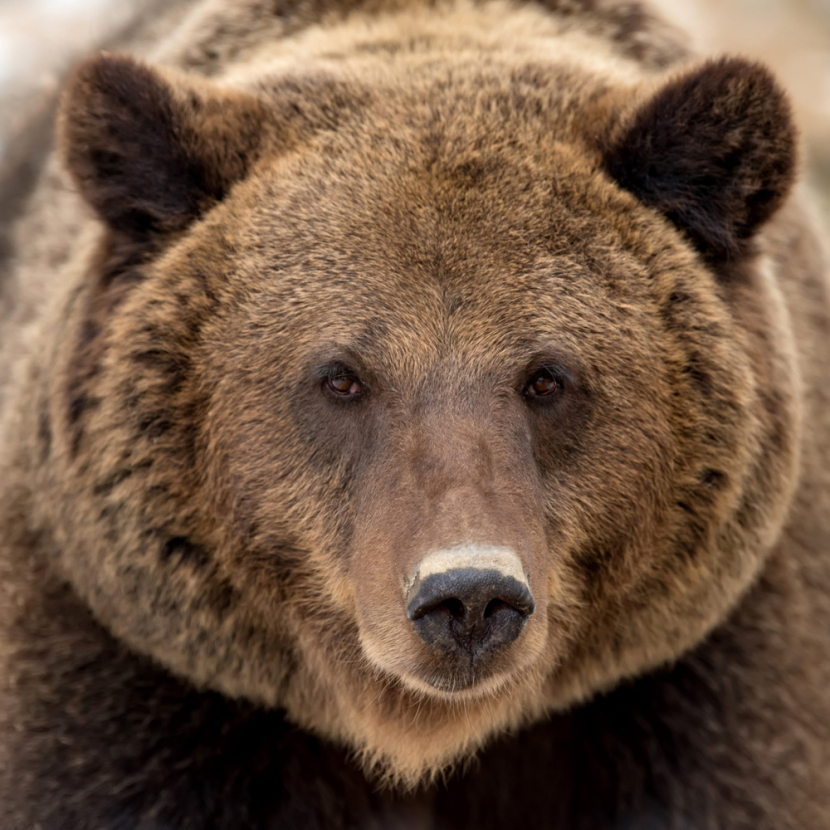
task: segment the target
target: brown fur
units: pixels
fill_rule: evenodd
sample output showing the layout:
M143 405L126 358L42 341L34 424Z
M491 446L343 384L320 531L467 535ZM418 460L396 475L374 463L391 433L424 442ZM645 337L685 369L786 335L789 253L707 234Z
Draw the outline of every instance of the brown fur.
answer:
M3 394L1 647L0 792L7 826L242 827L343 826L466 826L819 828L830 822L830 640L830 423L826 355L830 326L829 286L811 222L790 192L797 164L787 101L765 69L740 60L670 65L679 37L639 6L587 1L538 5L381 3L278 5L200 1L144 60L100 55L80 65L65 89L59 123L60 169L50 172L17 230L16 284L50 287L19 296L12 379ZM517 550L537 603L521 638L486 664L471 688L417 638L404 612L405 580L427 553L467 541ZM562 391L548 402L527 398L525 384L542 366L556 374ZM326 377L346 371L361 378L363 397L340 401L326 391ZM276 711L359 758L362 772L299 730L290 740ZM42 228L50 193L71 189L56 225ZM411 796L372 793L378 779L418 790ZM105 748L125 720L121 749ZM504 743L494 736L537 724ZM433 780L461 765L446 787ZM462 772L478 751L482 767Z

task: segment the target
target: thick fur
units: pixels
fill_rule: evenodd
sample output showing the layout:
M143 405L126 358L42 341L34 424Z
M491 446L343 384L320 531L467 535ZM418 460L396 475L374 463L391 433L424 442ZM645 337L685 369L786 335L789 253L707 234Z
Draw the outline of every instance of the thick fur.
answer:
M132 56L92 56L69 79L58 117L58 148L9 237L15 246L5 313L0 522L0 814L4 827L274 828L278 827L825 828L830 816L830 408L830 289L813 225L796 193L795 132L785 96L764 68L738 59L696 63L677 34L639 5L592 2L533 4L380 2L300 5L217 1L177 5L165 35L136 35ZM468 540L518 550L537 606L521 639L494 659L470 688L422 645L403 614L403 581L426 553ZM527 381L541 368L556 375L559 395L543 402L527 397ZM348 370L365 388L358 400L335 400L325 379Z

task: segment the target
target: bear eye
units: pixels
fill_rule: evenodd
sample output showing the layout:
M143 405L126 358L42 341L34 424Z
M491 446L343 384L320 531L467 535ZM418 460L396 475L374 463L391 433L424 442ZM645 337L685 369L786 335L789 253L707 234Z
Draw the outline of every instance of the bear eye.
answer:
M538 370L531 376L526 385L524 390L524 394L529 397L548 397L554 395L557 391L561 389L561 382L550 369L543 368Z
M356 398L362 393L363 388L360 382L353 374L346 372L329 375L325 380L325 384L328 390L337 397L344 398Z

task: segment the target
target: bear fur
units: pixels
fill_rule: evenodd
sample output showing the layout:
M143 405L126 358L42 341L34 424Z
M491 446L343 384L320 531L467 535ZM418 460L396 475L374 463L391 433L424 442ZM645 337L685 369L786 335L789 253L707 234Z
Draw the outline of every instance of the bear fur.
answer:
M6 228L0 287L0 826L7 828L474 828L822 830L830 825L830 291L819 235L797 181L797 142L787 99L765 68L742 59L698 60L678 33L642 4L593 0L529 3L404 0L192 0L154 7L105 54L89 57L69 77L57 111L54 148L37 177L18 176L4 185L18 218ZM456 661L428 646L407 618L406 603L426 556L459 549L513 551L535 600L520 636L507 647Z

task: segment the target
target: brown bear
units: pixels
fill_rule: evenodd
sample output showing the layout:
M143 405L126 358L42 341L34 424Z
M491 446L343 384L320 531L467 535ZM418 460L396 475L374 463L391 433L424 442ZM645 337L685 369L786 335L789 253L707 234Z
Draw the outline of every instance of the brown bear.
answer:
M813 222L797 187L797 143L786 97L765 68L742 59L697 60L678 33L638 2L457 0L191 0L149 8L143 21L73 71L57 110L55 150L30 188L19 175L3 194L17 206L2 266L2 445L0 455L0 826L9 830L241 828L555 828L559 830L827 830L830 811L830 286Z

